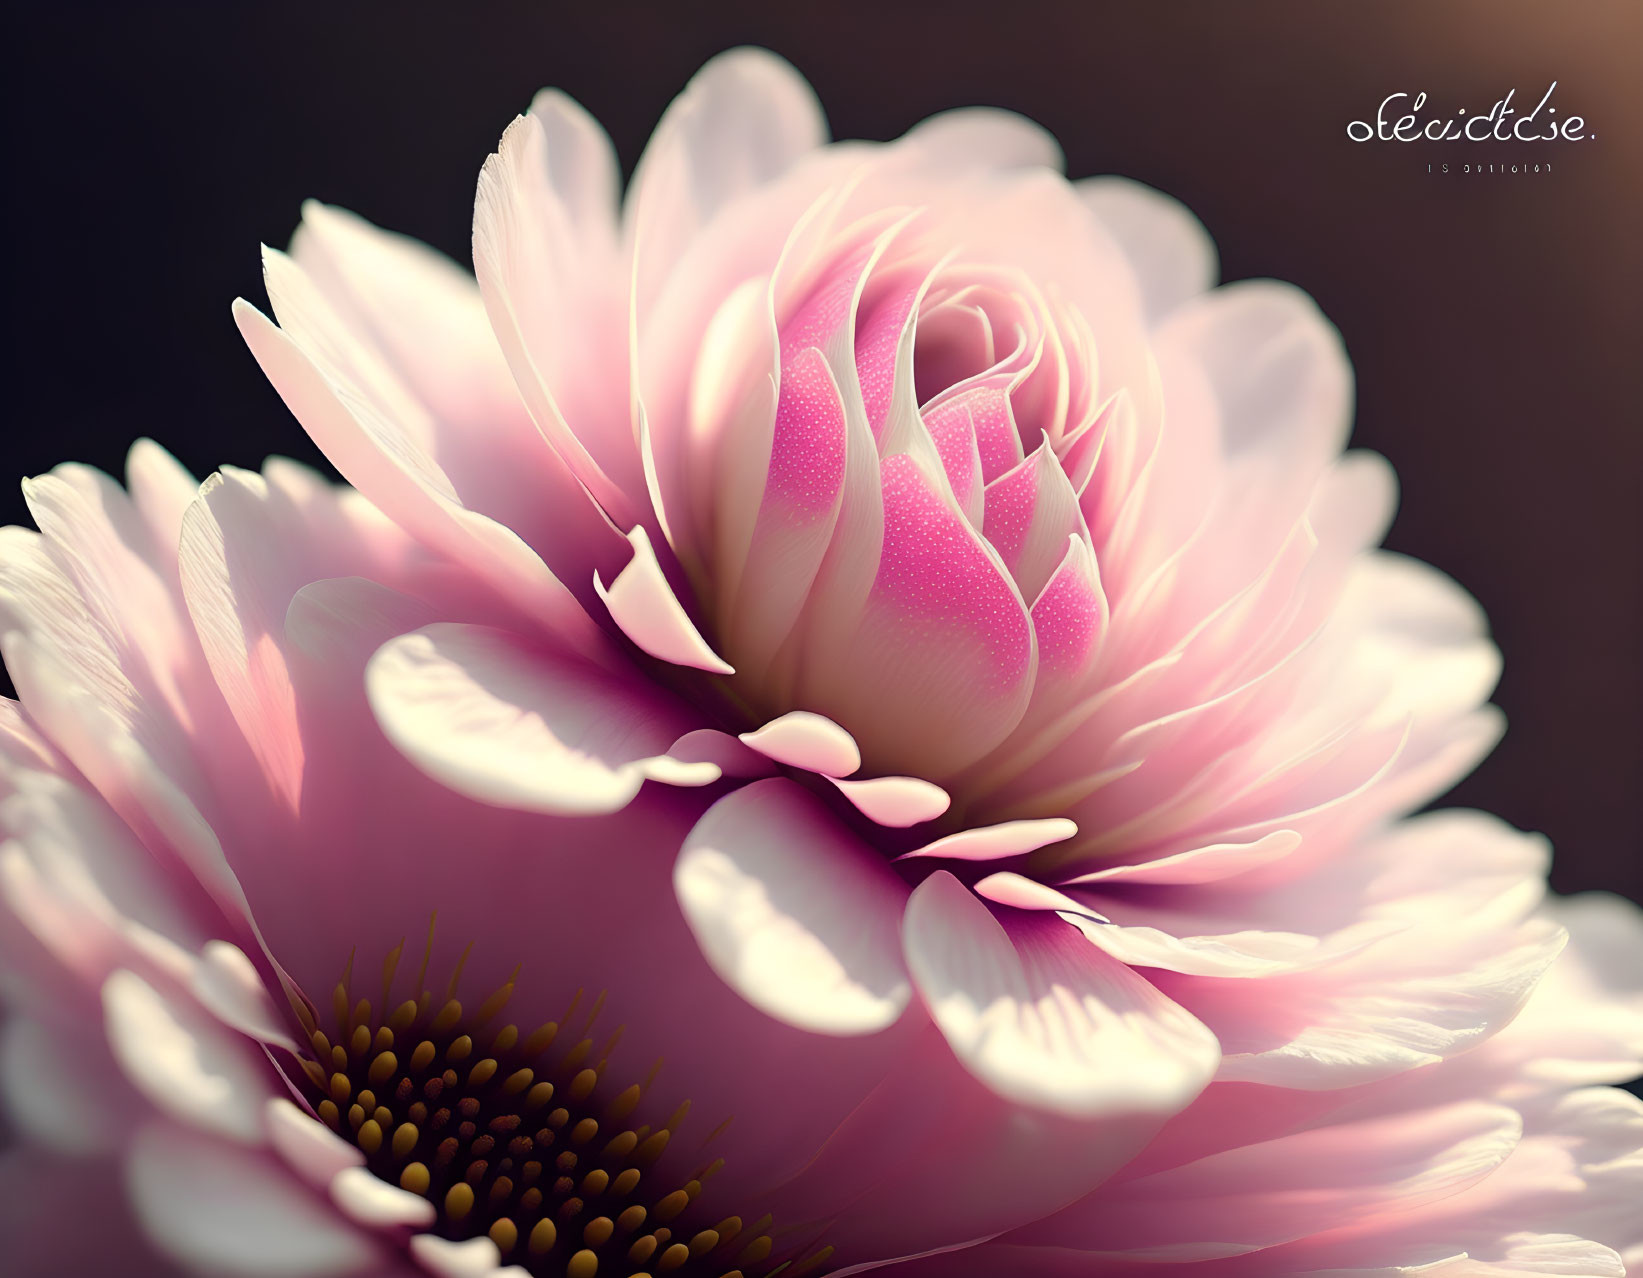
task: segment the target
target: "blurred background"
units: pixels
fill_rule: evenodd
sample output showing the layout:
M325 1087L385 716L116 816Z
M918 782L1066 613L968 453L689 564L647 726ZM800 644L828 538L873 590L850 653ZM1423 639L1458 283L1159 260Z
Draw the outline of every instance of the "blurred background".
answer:
M1388 455L1402 479L1402 505L1388 544L1441 566L1480 598L1507 660L1497 699L1510 720L1505 743L1443 802L1484 807L1555 841L1554 885L1566 891L1604 886L1643 901L1643 246L1636 227L1643 204L1643 4L1469 0L1381 2L1099 3L558 4L448 3L30 6L13 14L6 117L12 189L5 472L16 477L74 458L118 472L131 439L152 434L202 476L224 461L254 467L271 451L325 465L242 349L228 312L237 294L262 304L257 242L284 244L308 195L344 205L467 261L474 176L505 125L545 83L565 88L606 125L629 172L660 111L704 58L736 43L762 43L791 59L818 89L836 135L886 139L945 106L988 102L1033 115L1060 137L1073 175L1122 172L1180 197L1212 230L1227 279L1274 275L1306 288L1341 329L1358 375L1356 443ZM1511 88L1526 111L1555 79L1559 116L1584 115L1592 140L1577 144L1352 144L1344 129L1394 91L1428 92L1432 109L1485 111ZM1550 174L1428 174L1426 165L1516 162L1551 161ZM0 522L28 522L19 493L6 481Z

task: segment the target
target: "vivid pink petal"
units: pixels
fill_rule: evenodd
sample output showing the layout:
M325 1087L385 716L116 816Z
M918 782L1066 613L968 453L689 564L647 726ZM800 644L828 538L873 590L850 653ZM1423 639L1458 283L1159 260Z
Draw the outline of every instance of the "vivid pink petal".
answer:
M1013 576L1023 598L1037 600L1066 557L1070 537L1087 541L1088 535L1075 493L1054 453L1046 443L1020 464L986 484L984 534Z

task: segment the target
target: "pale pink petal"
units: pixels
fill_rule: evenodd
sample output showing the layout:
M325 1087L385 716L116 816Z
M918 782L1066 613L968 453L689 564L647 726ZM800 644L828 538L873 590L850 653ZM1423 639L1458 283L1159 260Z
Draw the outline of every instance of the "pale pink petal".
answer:
M435 1205L428 1198L409 1192L378 1177L363 1167L347 1167L336 1173L329 1185L329 1193L334 1202L349 1219L368 1229L392 1229L398 1227L425 1227L433 1224L436 1218Z
M86 1159L115 1152L131 1132L131 1093L113 1062L97 1052L95 1022L60 1027L24 1013L14 993L8 1000L6 1020L0 1027L0 1096L17 1138L40 1151L66 1154L82 1165ZM20 978L16 968L8 965L8 978L14 986ZM19 1144L12 1144L14 1158Z
M154 1124L138 1135L127 1164L127 1181L138 1218L153 1244L197 1272L240 1275L244 1278L336 1278L364 1270L385 1258L368 1235L345 1223L325 1202L264 1156L164 1124Z
M1404 1211L1458 1192L1488 1175L1508 1156L1521 1134L1521 1121L1510 1108L1475 1101L1428 1112L1329 1125L1266 1142L1251 1144L1107 1189L1057 1216L1018 1231L1018 1240L1125 1258L1129 1263L1187 1262L1244 1254L1380 1213Z
M266 1104L264 1112L264 1128L271 1146L306 1181L317 1188L324 1188L342 1169L364 1166L365 1154L360 1148L340 1138L324 1124L283 1097L272 1097Z
M1284 524L1304 509L1313 483L1343 445L1351 418L1352 375L1338 334L1304 292L1273 281L1245 281L1201 295L1177 309L1158 332L1160 363L1182 358L1193 361L1207 379L1218 409L1220 442L1228 464L1222 483L1235 507L1220 517L1235 527L1240 516L1235 505L1260 502L1259 523Z
M659 659L717 674L733 674L735 670L713 651L690 619L662 571L645 529L638 525L628 534L634 556L607 588L596 573L595 588L613 618L627 636L644 651Z
M555 147L556 120L540 120L534 112L514 120L482 170L476 200L473 241L476 276L493 329L536 424L569 469L616 524L630 527L642 513L643 485L626 395L595 392L601 381L625 383L625 343L615 257L608 227L603 237L574 221L564 193L556 187ZM590 268L605 265L602 275Z
M1064 164L1061 149L1053 135L1044 126L1013 112L990 107L970 107L947 110L918 123L903 136L902 145L918 152L919 158L939 167L982 167L1002 169L1042 167L1059 171Z
M295 1053L298 1049L284 1026L285 1016L275 1007L262 976L242 949L225 941L211 940L206 943L192 975L191 991L203 1006L225 1024L259 1042Z
M588 634L593 627L574 597L518 535L485 516L462 507L449 480L402 424L380 413L337 369L323 370L292 337L246 303L237 302L234 313L246 342L290 409L345 477L409 533L456 558L508 599L567 634Z
M779 763L837 778L847 777L859 768L861 762L859 750L850 734L826 717L807 711L791 711L740 737L742 742Z
M723 776L747 778L767 776L775 771L772 760L743 744L738 738L717 730L704 728L688 731L669 747L668 755L681 763L708 763L718 767Z
M920 884L910 899L904 926L908 969L932 1016L967 1067L1002 1095L1027 1105L1087 1117L1103 1114L1170 1113L1188 1104L1213 1075L1220 1053L1211 1032L1140 977L1091 946L1070 925L1047 914L1017 913L1006 928L977 897L943 871Z
M719 55L704 66L665 113L636 168L626 210L628 233L636 260L634 292L641 311L649 307L691 239L738 197L777 177L797 159L825 141L825 122L810 87L785 61L761 49L740 49Z
M309 201L290 251L294 259L388 366L385 372L408 390L419 408L401 424L422 432L422 446L468 509L494 519L518 534L566 579L582 584L584 568L621 558L617 534L531 418L491 325L476 281L468 271L416 241L386 232L347 212ZM602 223L607 257L614 252L614 195L609 193Z
M1160 973L1158 983L1215 1029L1226 1054L1220 1076L1226 1080L1257 1082L1302 1089L1341 1087L1374 1080L1440 1059L1479 1043L1511 1021L1524 1004L1541 974L1563 946L1563 933L1552 927L1526 926L1505 946L1492 936L1483 952L1454 956L1431 944L1425 954L1410 954L1407 938L1394 937L1320 971L1272 977L1259 982L1224 981Z
M681 907L714 970L754 1005L792 1025L827 1034L858 1034L879 1031L899 1017L910 993L898 943L898 929L906 888L878 854L839 826L817 801L787 780L758 781L721 799L691 832L675 866L674 880Z
M199 481L162 447L146 437L135 442L127 455L126 484L131 496L147 525L154 544L168 561L180 538L183 514L198 492Z
M539 91L531 102L528 114L540 124L545 142L545 157L551 186L563 204L582 241L595 243L613 238L617 228L621 181L620 166L610 139L598 122L580 105L560 91L550 88Z
M248 1050L231 1031L212 1027L203 1016L164 996L132 971L117 971L102 986L109 1044L132 1083L160 1110L217 1136L250 1145L262 1142L261 1109L270 1092L269 1082Z
M899 859L936 857L969 861L983 861L1017 856L1071 837L1077 833L1077 825L1063 817L1015 821L965 830L944 837L905 854Z
M424 1271L438 1278L488 1278L507 1272L499 1268L501 1257L497 1245L485 1236L454 1242L426 1232L412 1238L409 1245L411 1254Z
M1211 290L1218 271L1216 248L1202 224L1178 201L1154 189L1126 178L1106 176L1075 182L1080 197L1122 247L1139 283L1148 320L1153 325L1184 301Z
M1215 844L1136 864L1114 866L1061 881L1060 886L1121 883L1193 885L1217 882L1269 864L1288 856L1300 846L1300 836L1293 831L1279 830L1251 842Z
M689 718L637 679L626 679L555 648L531 644L500 630L440 622L389 642L372 658L365 679L372 706L389 740L436 780L485 802L535 811L571 814L610 812L625 806L648 778L679 785L706 785L719 778L719 768L710 762L674 762L666 750L689 727Z
M888 776L854 780L829 779L858 810L878 824L894 828L904 828L934 819L946 811L951 801L949 794L934 783L915 777Z

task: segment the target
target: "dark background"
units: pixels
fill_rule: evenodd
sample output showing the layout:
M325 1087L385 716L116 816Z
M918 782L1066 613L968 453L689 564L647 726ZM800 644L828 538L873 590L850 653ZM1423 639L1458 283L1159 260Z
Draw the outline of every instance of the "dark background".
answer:
M1399 470L1404 500L1389 545L1440 565L1483 601L1507 660L1498 698L1511 722L1505 743L1448 801L1485 807L1555 840L1557 888L1609 887L1643 901L1643 301L1643 175L1643 4L1574 2L1208 3L777 4L146 4L113 10L34 5L11 16L7 85L10 325L5 471L17 476L74 458L117 471L132 437L154 435L202 476L222 461L253 466L275 451L323 464L240 345L227 306L236 294L261 302L257 241L284 244L306 195L337 202L467 259L474 177L504 126L544 83L564 87L607 125L629 170L655 120L692 71L715 51L749 41L779 50L814 82L838 136L892 137L934 110L975 101L1012 107L1045 122L1063 142L1072 175L1123 172L1181 197L1215 234L1226 278L1275 275L1308 289L1342 330L1359 379L1356 443L1383 451ZM1344 129L1395 90L1428 91L1433 107L1484 111L1510 88L1527 110L1554 79L1560 117L1581 113L1594 140L1579 144L1351 144ZM1443 162L1551 161L1550 175L1427 174ZM20 496L8 482L0 521L27 522Z

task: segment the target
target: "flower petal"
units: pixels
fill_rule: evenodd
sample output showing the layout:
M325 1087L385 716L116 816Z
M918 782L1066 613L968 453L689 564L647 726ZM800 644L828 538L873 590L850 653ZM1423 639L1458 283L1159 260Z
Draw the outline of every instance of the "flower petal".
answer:
M879 857L838 824L815 799L785 779L767 779L731 793L709 810L687 839L674 869L674 882L683 911L714 970L756 1006L790 1024L821 1033L856 1034L877 1032L897 1019L911 994L896 939L905 888Z
M332 1178L329 1188L332 1199L348 1218L367 1228L388 1229L402 1226L423 1227L433 1224L436 1218L436 1208L430 1200L388 1183L361 1166L344 1168Z
M616 623L633 642L648 654L666 661L717 674L733 674L735 670L712 650L690 619L664 575L644 527L636 526L628 536L634 550L633 557L607 588L597 573L594 586Z
M371 659L366 672L366 690L383 731L406 756L437 780L484 802L534 811L568 814L612 812L628 804L647 778L685 786L707 785L719 777L719 767L709 762L683 763L668 757L668 748L689 726L686 719L636 678L628 681L585 660L548 647L529 645L509 632L455 623L437 623L390 641Z
M828 778L859 811L878 824L893 828L904 828L938 818L950 805L951 799L947 791L931 782L916 777L887 776L853 780Z
M348 1225L278 1165L242 1147L230 1146L166 1124L153 1124L138 1135L128 1160L127 1179L137 1217L155 1245L198 1272L235 1275L241 1278L330 1278L363 1269L382 1256L366 1235Z
M1050 915L1011 913L1007 926L951 875L939 871L919 886L910 899L903 928L909 971L934 1020L967 1067L1007 1099L1084 1118L1103 1114L1172 1113L1187 1105L1209 1080L1219 1061L1218 1043L1208 1029L1139 976L1091 946L1068 924Z
M1214 243L1201 223L1183 204L1159 191L1129 179L1111 176L1081 180L1074 185L1083 201L1121 245L1137 279L1148 321L1154 325L1180 304L1213 288L1219 268Z
M102 986L109 1045L132 1083L162 1111L220 1136L250 1144L261 1142L260 1108L269 1093L269 1084L230 1032L213 1028L204 1019L167 999L135 973L123 970L112 974Z
M337 1173L348 1167L363 1167L366 1155L360 1148L343 1140L312 1115L304 1112L284 1097L273 1097L267 1103L264 1113L265 1128L271 1145L302 1177L317 1188L327 1186Z
M1077 833L1077 825L1064 817L1013 821L961 831L944 837L905 854L898 859L934 857L970 861L1001 859L1020 855L1071 837Z
M753 732L741 734L740 741L779 763L837 778L849 776L859 768L861 762L859 750L850 734L826 717L806 711L792 711L772 720Z
M743 48L724 53L705 64L663 116L635 170L627 208L628 232L635 256L634 293L640 312L648 309L687 245L719 212L738 197L774 179L802 155L826 141L825 123L818 103L805 80L781 58L761 49Z
M1403 1211L1457 1192L1485 1177L1506 1158L1521 1135L1519 1116L1504 1106L1472 1102L1420 1113L1327 1125L1264 1142L1249 1144L1120 1185L1112 1185L1054 1217L1021 1230L1013 1237L1042 1246L1070 1247L1135 1263L1184 1262L1243 1254L1390 1212Z
M1060 886L1118 883L1196 885L1220 881L1266 865L1289 855L1301 845L1301 837L1292 830L1278 830L1250 842L1212 844L1137 864L1113 866L1061 881Z

